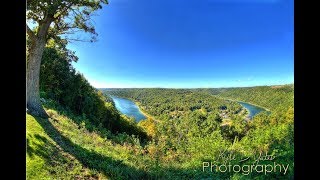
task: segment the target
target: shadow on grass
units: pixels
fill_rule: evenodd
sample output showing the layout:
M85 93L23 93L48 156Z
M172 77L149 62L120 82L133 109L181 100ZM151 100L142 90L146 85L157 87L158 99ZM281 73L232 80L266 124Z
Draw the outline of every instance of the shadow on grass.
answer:
M72 142L66 137L61 134L51 123L48 119L38 118L40 117L34 117L36 120L42 127L48 136L54 140L64 151L70 154L82 163L81 164L90 169L92 169L102 173L109 177L113 179L151 179L152 175L142 170L137 169L126 165L120 160L115 160L109 157L100 154L94 151L86 149ZM33 149L27 149L31 153L40 153L41 157L42 156L48 157L48 154L45 149L40 152L37 152ZM36 137L39 141L47 142L47 140L42 137Z
M80 166L74 158L67 157L69 154L63 152L58 149L56 145L43 136L38 134L28 135L27 140L27 155L32 158L32 157L37 156L41 158L45 163L44 167L41 167L46 171L50 172L50 178L55 179L62 179L68 177L78 177L82 176L84 178L89 179L96 178L94 179L100 178L95 174L87 174L81 175L83 171ZM27 168L27 173L28 179L32 179L39 178L38 174L39 174L38 170L31 168ZM37 161L32 163L38 163Z
M120 144L122 145L125 143L134 144L133 138L130 137L133 135L140 140L141 146L143 146L148 143L151 139L151 137L149 137L145 131L140 128L135 124L131 124L119 116L118 119L113 122L113 124L109 124L110 127L101 127L84 117L79 115L76 115L69 110L59 105L54 102L52 102L44 105L46 108L54 110L68 117L75 123L80 127L83 123L85 128L86 129L90 132L94 131L101 136L101 137L110 139L114 143ZM111 130L113 126L120 127L123 129L120 131L114 132Z
M77 159L83 166L92 170L95 172L99 172L112 179L164 179L226 179L229 174L220 174L209 172L202 172L200 164L198 169L172 168L165 168L160 166L156 168L152 167L147 171L126 165L120 160L115 160L111 158L100 154L92 150L86 149L74 143L60 133L52 124L49 119L45 119L33 116L44 130L47 135L65 152L69 153L70 155L62 153L56 149L57 147L41 135L35 134L34 137L38 142L32 145L37 147L33 148L29 146L29 140L27 140L28 153L31 157L34 153L44 158L51 167L48 167L50 172L55 176L59 176L53 171L56 171L58 165L58 171L66 177L74 176L74 178L96 179L98 178L96 174L86 177L79 177L80 173L67 171L72 171L72 167L76 165L73 159ZM46 142L46 147L42 146ZM73 156L68 158L65 156L69 156Z

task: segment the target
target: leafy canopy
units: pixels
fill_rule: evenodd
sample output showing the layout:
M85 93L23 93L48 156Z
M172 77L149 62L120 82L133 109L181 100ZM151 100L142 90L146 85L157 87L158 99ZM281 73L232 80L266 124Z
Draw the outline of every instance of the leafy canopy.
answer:
M91 35L90 40L91 42L96 41L97 34L93 25L91 17L92 17L94 11L102 8L102 4L108 4L108 0L27 0L27 12L26 14L27 20L37 24L37 26L33 33L36 34L41 24L51 20L52 23L48 33L48 38L54 38L62 34L66 35L70 35L80 31L83 31ZM82 40L79 38L74 38L71 36L65 36L65 39L69 41L88 41L86 40ZM30 36L31 29L27 26Z

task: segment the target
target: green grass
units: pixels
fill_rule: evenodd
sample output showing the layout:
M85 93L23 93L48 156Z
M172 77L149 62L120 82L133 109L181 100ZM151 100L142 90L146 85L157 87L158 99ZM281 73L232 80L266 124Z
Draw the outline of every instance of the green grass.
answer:
M66 152L56 143L54 139L47 135L44 129L33 116L27 114L27 179L50 179L63 178L67 179L71 177L75 177L78 175L84 177L92 176L93 172L88 169L83 167L80 162L76 159L70 154ZM38 119L41 120L45 119Z
M51 118L44 119L27 114L27 179L169 179L179 179L182 177L189 179L197 175L194 170L179 167L179 164L171 165L172 164L159 165L151 155L146 153L146 148L141 145L137 139L124 134L112 135L107 132L101 132L96 129L90 132L84 124L88 120L82 120L81 117L72 117L72 119L65 115L60 114L56 111L52 109L45 109ZM61 113L66 114L63 110Z
M147 148L140 144L138 139L125 134L112 135L108 131L104 132L98 131L95 127L91 132L86 128L89 122L81 117L73 116L72 114L67 116L62 114L69 114L64 111L59 110L59 113L53 109L45 109L51 118L45 119L32 116L28 114L26 119L27 123L27 179L182 179L193 179L200 176L207 176L198 170L187 168L183 168L179 162L175 162L174 164L157 162L152 155L145 152Z
M103 137L96 132L90 132L82 126L79 126L66 116L60 115L55 110L49 110L49 115L54 118L44 119L32 116L27 113L27 179L72 179L76 178L85 179L134 179L147 178L149 174L145 171L148 159L143 160L146 156L142 157L142 149L132 144L128 143L118 144L109 139ZM140 163L142 159L145 163Z
M211 153L213 147L219 148L223 145L214 137L208 137L205 139L198 139L192 140L192 147L197 150L191 156L183 152L177 152L163 151L162 144L156 146L151 142L140 143L138 138L124 134L113 134L106 129L92 125L89 120L84 117L75 115L65 110L58 105L56 107L47 105L46 111L51 118L45 119L32 116L28 114L26 119L27 125L27 179L131 179L217 179L240 179L245 177L240 174L202 172L201 162L204 157L209 157L208 153ZM251 145L250 138L245 143ZM211 139L216 143L208 143ZM278 132L288 132L285 129ZM284 139L281 134L278 139ZM178 155L178 159L174 158ZM159 155L164 152L165 154Z

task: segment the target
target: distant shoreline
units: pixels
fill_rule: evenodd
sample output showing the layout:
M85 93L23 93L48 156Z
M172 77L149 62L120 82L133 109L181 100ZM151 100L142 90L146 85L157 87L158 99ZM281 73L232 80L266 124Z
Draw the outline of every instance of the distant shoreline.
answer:
M138 106L139 110L143 115L147 117L146 120L147 118L156 119L154 118L150 115L148 113L144 112L143 108L141 107L141 103L137 101L130 99L131 100ZM145 120L144 118L143 120Z
M272 111L267 108L263 107L259 105L257 105L253 103L243 101L239 100L231 99L224 98L220 96L216 96L214 97L218 97L222 99L231 101L240 102L248 104L259 107L266 110L266 111L270 112Z
M136 123L140 123L139 122L147 119L150 118L155 120L155 118L149 114L145 112L145 110L141 107L141 103L131 98L127 98L116 96L114 97L120 98L127 99L135 103L138 108L140 113L144 115L147 118L143 119L142 119L138 122ZM236 102L240 102L252 105L253 106L255 106L263 109L268 112L272 112L269 109L255 104L253 103L246 102L238 100L224 98L219 96L215 96L214 94L214 96L219 98L225 100ZM244 114L245 118L249 117L250 113L250 110L242 105L240 104L243 108L245 108L247 113ZM112 96L114 96L113 94Z
M145 119L141 119L141 120L136 123L139 123L141 121L145 120L149 118L156 120L155 119L155 118L144 111L142 107L141 106L140 102L137 101L131 98L126 98L113 95L109 95L112 96L114 96L115 97L129 100L133 102L138 108L140 113L144 115L146 117Z

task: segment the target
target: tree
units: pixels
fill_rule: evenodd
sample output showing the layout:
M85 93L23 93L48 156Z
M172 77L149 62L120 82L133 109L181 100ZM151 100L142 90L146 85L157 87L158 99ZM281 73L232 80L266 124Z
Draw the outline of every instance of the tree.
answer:
M72 34L81 31L91 34L89 42L95 42L97 34L92 24L91 19L94 11L102 8L102 4L108 4L108 0L29 0L27 3L27 20L28 20L37 25L33 30L26 23L26 29L29 43L31 44L28 47L27 64L27 108L29 113L37 116L48 117L42 106L40 101L39 86L40 65L45 46L47 42L50 38L55 39L59 39L63 35L64 35L63 39L67 41L89 41L82 39L72 37Z

